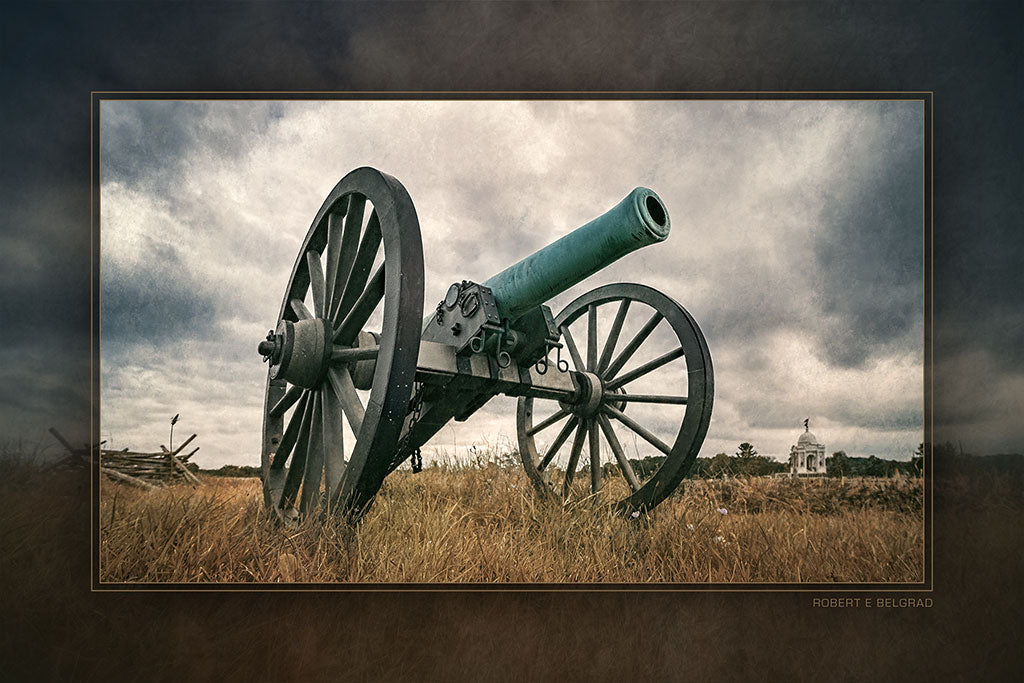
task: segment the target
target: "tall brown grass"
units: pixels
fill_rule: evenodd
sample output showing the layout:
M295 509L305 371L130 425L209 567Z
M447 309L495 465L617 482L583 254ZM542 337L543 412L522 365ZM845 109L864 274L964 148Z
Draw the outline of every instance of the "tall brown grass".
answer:
M418 474L400 470L389 477L369 514L353 529L336 520L309 519L293 527L280 527L264 512L258 479L209 478L197 490L183 484L150 493L103 481L100 500L100 578L102 582L529 583L656 583L923 582L923 487L920 479L866 480L804 480L770 479L692 481L646 516L624 517L593 498L561 506L538 499L522 470L480 460L466 467L430 467Z

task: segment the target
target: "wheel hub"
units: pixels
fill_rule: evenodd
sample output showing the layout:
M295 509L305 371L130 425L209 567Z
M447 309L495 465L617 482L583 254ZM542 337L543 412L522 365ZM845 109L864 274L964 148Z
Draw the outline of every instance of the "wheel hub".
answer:
M563 405L562 407L568 409L576 415L585 418L593 417L600 409L604 396L603 384L599 376L593 373L584 371L575 375L579 385L579 391L571 405Z
M270 375L272 379L283 379L290 383L306 388L313 388L321 382L325 373L332 346L333 329L329 321L317 318L297 321L282 320L275 331L268 333L267 338L258 345L258 352L271 364Z

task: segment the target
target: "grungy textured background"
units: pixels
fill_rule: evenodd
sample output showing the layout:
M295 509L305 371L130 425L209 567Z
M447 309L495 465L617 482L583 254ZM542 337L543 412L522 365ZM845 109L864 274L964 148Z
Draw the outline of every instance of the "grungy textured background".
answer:
M762 4L740 3L536 3L344 5L322 3L50 5L5 8L0 26L0 67L4 86L0 199L5 376L0 393L4 433L42 441L44 428L55 423L79 442L88 436L90 381L89 91L95 90L448 90L933 90L935 94L935 436L983 453L1020 450L1022 367L1021 252L1021 14L1015 3ZM4 572L2 659L15 678L90 679L115 675L150 679L325 676L507 678L777 678L782 676L992 680L1020 676L1020 509L978 497L957 502L942 493L952 479L951 464L936 461L934 608L918 610L825 610L811 608L811 594L454 593L228 594L89 594L87 487L49 504L39 523L49 539L11 531L10 548L33 542L51 572L41 576Z

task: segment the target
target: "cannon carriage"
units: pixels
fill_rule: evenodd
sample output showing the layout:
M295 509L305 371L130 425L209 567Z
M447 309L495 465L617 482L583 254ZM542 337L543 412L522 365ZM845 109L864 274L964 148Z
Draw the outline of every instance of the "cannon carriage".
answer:
M517 397L517 441L524 468L540 496L560 498L602 495L624 512L650 510L672 492L691 468L707 431L714 399L711 355L699 327L686 310L664 294L642 284L608 284L583 294L554 316L546 302L630 252L668 238L670 217L660 198L651 190L637 187L611 210L485 281L453 283L434 309L423 312L424 268L420 230L413 203L398 179L366 166L348 173L332 190L315 216L290 274L276 326L257 347L269 366L264 407L262 460L264 503L282 519L293 519L319 508L356 521L367 511L386 476L408 459L419 460L419 449L451 420L465 420L497 394ZM615 424L663 455L654 471L634 471ZM655 357L641 362L637 351L659 340ZM655 416L640 413L653 405L660 408ZM590 476L576 480L581 466Z

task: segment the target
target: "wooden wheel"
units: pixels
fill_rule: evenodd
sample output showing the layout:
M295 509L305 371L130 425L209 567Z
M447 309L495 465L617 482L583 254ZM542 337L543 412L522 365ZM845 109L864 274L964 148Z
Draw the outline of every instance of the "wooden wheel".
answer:
M555 319L572 364L579 389L572 403L523 396L518 401L517 426L520 453L526 472L541 493L572 500L599 494L626 512L652 508L670 494L691 469L707 431L713 403L713 373L710 353L702 333L690 314L672 299L649 287L636 284L613 284L590 291L569 304ZM589 482L576 481L585 444L589 453L582 466L589 471ZM541 448L537 441L544 436L549 438ZM625 331L626 344L618 344Z
M392 459L408 407L415 374L422 316L423 260L419 224L410 196L396 179L371 168L359 168L346 175L328 195L304 239L288 283L276 327L259 346L260 354L270 363L265 398L262 453L263 490L266 505L282 519L291 520L324 503L355 521L365 512L382 483Z

